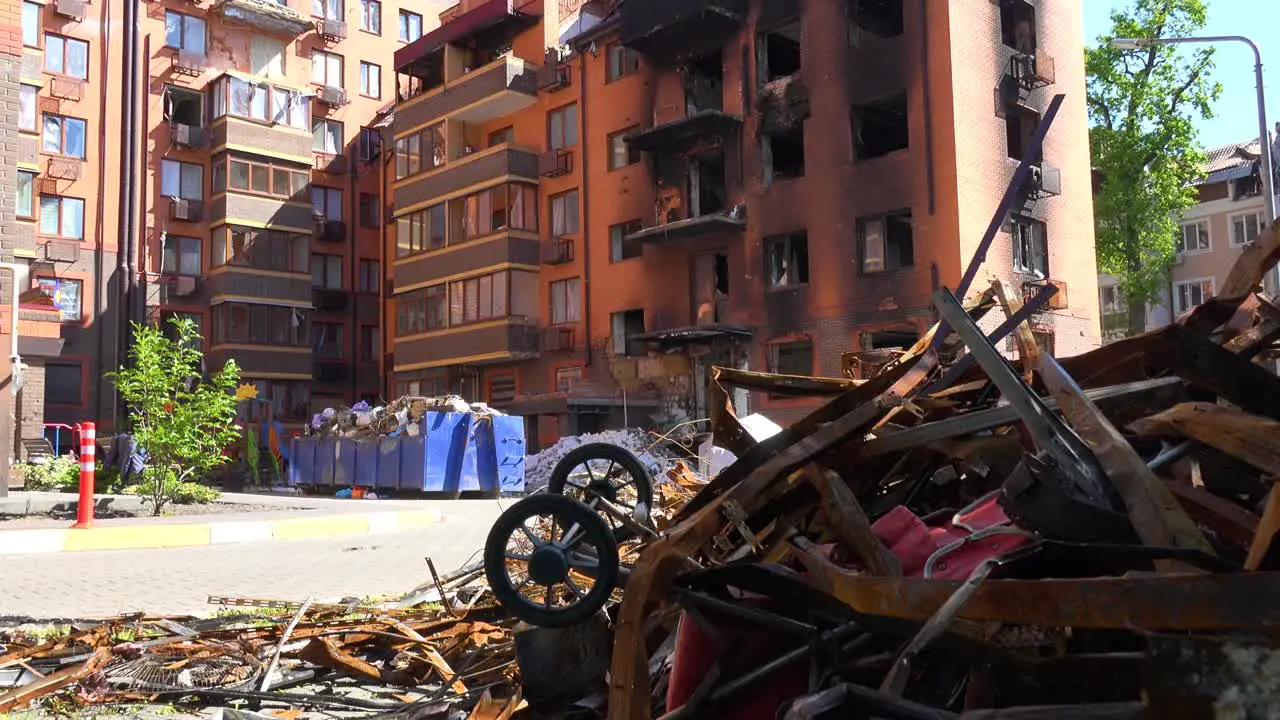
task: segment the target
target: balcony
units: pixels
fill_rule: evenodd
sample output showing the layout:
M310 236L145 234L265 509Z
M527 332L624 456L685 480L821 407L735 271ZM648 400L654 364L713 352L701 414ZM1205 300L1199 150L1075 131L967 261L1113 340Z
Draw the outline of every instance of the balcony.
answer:
M193 200L177 198L170 198L169 217L170 220L195 223L200 222L203 218L203 203L198 200Z
M1024 304L1030 301L1047 285L1051 285L1057 288L1057 292L1050 297L1043 309L1051 311L1064 310L1069 308L1068 302L1067 283L1064 281L1049 279L1027 281L1022 283L1022 299Z
M537 85L539 90L545 92L554 92L567 87L571 85L572 79L571 67L561 57L559 52L554 48L548 48L545 52L543 65L537 69Z
M729 211L704 214L686 218L679 208L670 209L664 214L662 222L652 227L645 228L626 236L627 241L656 243L671 242L708 236L720 232L742 233L746 225L744 210L739 206Z
M695 144L707 142L709 137L723 139L738 133L742 125L742 118L714 109L707 109L634 133L626 138L626 142L632 147L640 151L676 153L689 148Z
M560 177L570 174L573 168L573 151L569 149L553 149L538 155L538 176L550 178Z
M214 268L205 279L207 293L214 302L220 298L251 298L282 303L299 307L309 307L313 300L311 278L309 274L289 274L275 273L269 276L257 274L261 271L248 267L225 265Z
M571 263L574 259L574 244L572 239L561 238L544 240L542 248L542 263L546 265L557 265Z
M430 252L405 258L396 263L392 293L395 287L415 287L445 278L471 273L478 269L507 264L527 266L537 265L540 261L541 241L534 234L517 230L513 230L503 234L496 234L489 239L468 241L451 247L448 252Z
M646 2L630 2L621 4L621 43L649 56L673 56L677 53L694 54L721 45L743 25L746 15L746 3L742 0L650 0Z
M279 347L265 345L251 348L237 347L233 349L214 346L207 354L209 367L222 367L228 359L235 359L240 368L242 377L251 377L255 375L264 375L275 378L288 377L295 377L299 379L312 377L313 363L311 352L307 348Z
M191 77L198 77L204 72L207 62L206 56L202 54L179 49L172 49L172 70L175 74Z
M314 209L307 203L291 202L285 199L252 194L232 190L213 197L208 204L207 218L211 222L225 220L233 224L242 223L262 227L270 226L274 228L302 233L312 233L314 224Z
M347 157L341 154L315 153L314 169L318 172L333 175L344 175L348 169Z
M393 126L395 132L402 132L447 117L478 124L514 113L531 105L536 101L538 89L538 67L508 54L451 82L400 103L396 108Z
M218 148L233 145L248 151L257 151L272 157L281 157L298 158L300 162L309 164L312 157L313 133L281 124L269 125L231 116L225 116L214 121L210 131L212 148Z
M495 321L478 323L474 327L462 326L449 329L446 342L439 337L432 335L396 340L394 354L397 371L419 369L457 364L479 365L536 358L538 354L538 328L526 318L514 316Z
M541 348L544 353L570 353L576 349L577 329L576 325L558 325L543 329L541 340Z
M394 190L394 208L401 209L429 202L437 198L488 182L505 178L538 181L538 155L503 144L461 157L431 171L399 181Z
M322 312L340 312L347 309L348 294L341 290L323 289L314 289L312 295L312 301L316 310Z
M347 237L347 228L344 222L332 220L318 219L315 222L315 228L314 235L315 239L321 242L335 243L344 242Z
M1023 189L1028 199L1035 200L1061 195L1061 171L1057 168L1042 162L1039 166L1033 166Z
M430 66L438 65L447 45L470 47L486 45L508 45L521 32L536 25L543 11L543 3L538 0L463 0L440 15L440 25L408 45L400 48L394 53L394 67L396 72L420 77L430 73Z
M1009 76L1025 91L1031 91L1054 84L1056 79L1055 63L1053 57L1043 52L1032 54L1015 54L1010 59Z
M350 378L350 366L342 360L334 359L327 360L315 360L313 368L313 378L318 383L331 384L346 383Z
M171 123L170 127L172 142L177 146L188 149L206 149L209 144L209 133L206 127L176 123Z
M269 0L218 0L211 9L213 13L220 15L230 24L243 26L292 39L310 31L313 27L312 22L296 11L285 5L279 5Z
M323 19L315 21L315 27L317 35L323 40L330 42L339 42L343 40L347 37L347 26L344 21L332 19Z
M186 302L190 302L200 294L200 278L190 276L172 275L164 275L160 277L161 295L160 300L162 304L178 304Z

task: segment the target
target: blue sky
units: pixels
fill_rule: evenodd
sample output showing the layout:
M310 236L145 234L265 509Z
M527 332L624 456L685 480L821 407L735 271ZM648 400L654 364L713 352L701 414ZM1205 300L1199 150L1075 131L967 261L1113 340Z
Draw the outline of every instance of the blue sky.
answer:
M1223 91L1215 107L1215 118L1198 122L1200 142L1207 148L1257 137L1257 117L1252 52L1242 43L1232 42L1219 45L1216 50L1214 79L1222 84ZM1268 124L1271 128L1280 118L1280 41L1272 42L1280 25L1280 2L1267 2L1260 0L1210 0L1208 4L1208 23L1201 35L1246 35L1257 43L1261 51L1264 68ZM1110 31L1109 15L1112 8L1128 6L1127 0L1083 0L1086 44L1093 45L1099 35Z

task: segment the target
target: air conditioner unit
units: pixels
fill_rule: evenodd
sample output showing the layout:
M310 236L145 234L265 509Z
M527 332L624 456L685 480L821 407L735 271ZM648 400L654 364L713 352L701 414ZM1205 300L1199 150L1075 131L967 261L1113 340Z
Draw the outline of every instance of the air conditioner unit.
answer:
M199 222L201 218L202 203L200 201L177 198L171 198L170 214L170 218L174 220L188 222Z
M333 86L324 86L319 93L319 99L321 103L335 108L347 105L347 98L344 88Z
M1185 257L1183 253L1175 253L1172 260L1171 265L1182 265L1184 261Z
M178 123L171 124L173 135L173 142L182 147L194 149L200 149L206 147L208 140L207 134L204 127Z
M84 20L86 0L56 0L53 4L55 13L62 16L77 21Z
M316 21L316 28L319 35L324 39L332 41L341 41L347 37L347 24L341 20L327 19Z

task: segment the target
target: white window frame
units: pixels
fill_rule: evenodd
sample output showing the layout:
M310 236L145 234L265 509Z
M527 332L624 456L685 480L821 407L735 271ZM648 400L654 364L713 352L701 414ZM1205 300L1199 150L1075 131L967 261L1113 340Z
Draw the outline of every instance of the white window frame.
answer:
M1176 281L1171 284L1171 304L1175 317L1179 316L1199 305L1193 305L1182 308L1179 297L1179 288L1185 286L1199 285L1207 282L1209 285L1208 293L1203 295L1201 303L1216 295L1216 278L1212 277L1199 277Z
M203 56L207 53L207 26L204 19L188 14L166 9L164 17L165 27L165 39L166 47L173 48ZM171 28L170 22L176 22L177 37L176 44L170 42L169 32Z
M376 99L381 99L381 66L377 64L362 60L360 63L360 91L362 95Z
M422 14L400 8L397 16L398 34L398 38L400 42L410 43L415 41L422 36L424 23ZM413 19L417 19L416 34L414 34L412 24Z
M160 184L162 196L172 198L200 201L204 200L204 165L197 163L193 163L165 158L161 160ZM183 176L188 172L196 172L199 176L199 191L193 197L189 187L183 183ZM177 188L172 187L176 182Z
M1182 244L1182 249L1177 251L1180 255L1192 255L1210 252L1213 246L1212 229L1208 218L1203 218L1199 219L1182 221L1179 225L1179 237L1178 242ZM1190 249L1185 246L1185 231L1188 226L1203 226L1203 230L1202 236L1205 242L1205 247L1202 248Z
M341 55L324 51L314 50L311 57L312 65L311 77L313 84L328 87L344 88L345 58ZM336 69L332 66L336 61Z
M1255 217L1257 222L1258 234L1260 236L1263 228L1265 227L1265 221L1261 211L1249 211L1232 214L1228 218L1228 226L1229 242L1231 247L1243 247L1252 243L1254 241L1250 240L1238 243L1235 233L1235 223L1237 219L1246 219L1251 216Z

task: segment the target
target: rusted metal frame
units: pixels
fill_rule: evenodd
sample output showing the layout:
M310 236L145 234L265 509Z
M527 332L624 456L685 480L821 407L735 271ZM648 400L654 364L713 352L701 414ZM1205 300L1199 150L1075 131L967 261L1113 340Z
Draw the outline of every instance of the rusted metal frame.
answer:
M884 545L874 533L869 519L852 491L840 476L819 466L814 462L805 468L806 476L821 496L821 508L837 537L855 551L870 572L883 576L900 577L903 573L900 561Z
M294 630L313 602L313 596L308 596L302 603L283 631L273 653L272 658L268 665L259 688L259 692L265 692L271 683L272 677L279 661L283 648Z
M749 389L781 395L818 396L837 396L865 383L864 381L836 378L785 375L719 367L712 367L713 377L724 385Z
M1093 454L1080 438L1043 404L986 338L978 327L963 311L955 297L948 289L940 288L932 297L944 321L950 324L1002 395L1017 412L1034 443L1043 451L1053 457L1063 471L1069 472L1076 484L1093 505L1110 509L1113 505L1106 476Z
M1044 306L1058 291L1057 285L1045 285L1028 301L1006 318L987 338L993 345L1001 341L1011 332ZM924 395L931 395L948 388L973 367L975 360L972 354L966 354L945 370L941 376L925 388Z
M36 700L65 688L104 668L114 655L110 648L102 648L95 651L91 657L82 663L46 676L32 683L17 687L0 694L0 712L6 713L12 710L21 708Z
M1060 93L1053 96L1034 132L1027 141L1022 159L1017 166L995 211L955 291L955 297L963 298L968 292L981 266L985 263L988 251L1009 213L1013 208L1030 177L1032 167L1036 164L1035 159L1039 157L1043 142L1065 99L1065 95ZM933 340L933 348L938 349L948 333L945 319Z
M1203 489L1179 482L1170 480L1165 483L1171 493L1178 498L1182 507L1194 521L1210 529L1226 542L1247 552L1257 532L1259 521L1257 516L1233 502Z
M1264 276L1280 259L1280 223L1271 223L1256 240L1242 251L1215 297L1198 306L1180 320L1179 324L1191 330L1206 335L1222 324L1229 321L1237 309L1262 282Z
M1128 630L1138 629L1199 631L1280 629L1280 605L1256 602L1258 598L1280 593L1280 572L1237 573L1019 580L990 578L982 584L957 615L962 619L979 622L997 621L1010 624ZM804 552L802 556L818 584L856 611L865 615L924 622L934 615L962 584L956 581L870 576L836 566L820 554Z
M867 441L856 450L859 457L874 457L922 446L939 441L1005 426L1019 421L1018 412L1010 404L993 408L960 414L954 417L923 424L909 429L895 431ZM1181 384L1181 380L1172 376L1121 385L1085 390L1086 396L1095 401L1104 401L1126 397ZM1042 397L1041 402L1049 409L1057 409L1057 401L1051 397Z
M1249 414L1235 409L1205 402L1188 402L1178 404L1159 413L1131 423L1129 428L1139 436L1150 437L1184 437L1217 449L1243 461L1274 477L1280 477L1280 421Z
M747 476L752 470L773 456L814 432L821 426L836 420L866 402L891 389L926 354L940 325L936 324L902 357L866 383L830 401L776 435L758 444L754 444L748 452L738 455L738 460L725 468L678 512L672 521L675 525L688 518ZM966 304L966 311L978 320L994 306L994 292L989 288L983 294Z
M1214 553L1212 546L1164 483L1159 480L1128 442L1061 367L1052 356L1044 355L1040 361L1040 375L1058 401L1063 414L1090 447L1112 485L1123 499L1126 510L1135 532L1144 544L1154 546L1198 549L1210 554ZM1167 572L1190 570L1185 564L1172 561L1156 561L1157 569Z
M1039 361L1041 353L1032 333L1028 320L1024 319L1015 326L1015 338L1019 353L1019 358L1023 366L1024 379L1028 384L1032 383L1034 370ZM1006 291L1002 282L997 279L992 282L992 286L1005 314L1007 320L1023 308L1019 298L1010 296Z
M964 581L903 649L898 655L880 687L880 691L899 697L903 694L909 679L914 658L929 645L943 635L956 620L960 611L990 574L1000 563L1000 559L996 557L984 559L975 567Z
M1264 351L1280 337L1280 321L1265 319L1258 324L1244 331L1226 343L1223 348L1244 358L1251 359Z
M1275 480L1268 495L1262 517L1249 547L1244 566L1247 571L1255 571L1259 569L1270 553L1276 536L1280 531L1280 480Z
M722 528L721 506L728 500L737 500L750 509L766 498L764 490L777 482L779 476L801 466L872 422L909 392L914 391L937 364L936 354L928 352L909 366L904 365L894 373L878 377L849 394L877 392L874 398L860 403L853 411L813 432L755 468L741 481L669 530L666 536L644 551L627 581L617 620L610 676L609 703L612 717L624 720L649 720L647 661L639 635L649 605L664 595L682 566L682 559L694 553ZM883 390L879 377L893 377L895 381L887 390Z
M732 452L737 457L744 457L758 444L737 418L730 395L719 381L720 368L714 366L711 370L711 381L709 385L709 411L711 431L716 445Z
M862 712L856 716L883 718L887 720L957 720L958 716L954 713L912 701L892 696L877 690L850 683L843 683L832 688L798 699L789 709L783 720L813 720L817 718L837 717L831 711L856 709Z
M377 682L382 682L382 673L376 667L343 651L328 639L316 638L308 641L306 645L294 655L298 658L315 665L339 672L354 678Z

